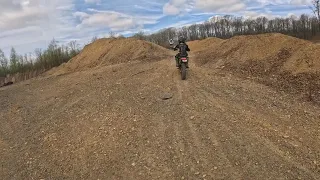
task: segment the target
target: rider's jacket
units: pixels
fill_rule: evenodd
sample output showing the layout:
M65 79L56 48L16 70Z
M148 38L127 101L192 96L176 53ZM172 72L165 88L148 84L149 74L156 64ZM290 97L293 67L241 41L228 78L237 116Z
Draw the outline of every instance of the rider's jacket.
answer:
M179 42L179 44L175 46L174 50L178 50L179 48L179 55L183 57L187 57L188 55L187 51L190 51L190 49L186 43L181 42L180 44Z

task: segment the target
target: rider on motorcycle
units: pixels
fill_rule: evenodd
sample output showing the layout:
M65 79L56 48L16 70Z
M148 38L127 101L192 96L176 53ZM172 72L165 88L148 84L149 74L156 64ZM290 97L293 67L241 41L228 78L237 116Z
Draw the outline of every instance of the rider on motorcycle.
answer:
M179 42L179 44L174 47L174 51L177 51L175 50L179 49L179 53L175 56L176 63L176 67L179 67L179 58L182 57L188 57L188 55L187 51L191 51L190 50L188 46L185 41L185 38L182 36L180 36L178 40ZM189 68L188 64L186 64L186 67Z

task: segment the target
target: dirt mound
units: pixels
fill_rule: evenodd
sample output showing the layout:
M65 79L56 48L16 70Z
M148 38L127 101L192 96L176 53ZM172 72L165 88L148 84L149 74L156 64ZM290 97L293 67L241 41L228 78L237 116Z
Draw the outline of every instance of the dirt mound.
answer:
M121 39L111 38L104 38L96 41L86 46L79 55L70 60L69 62L50 72L50 74L54 73L73 72L95 67L100 66L110 65L130 62L135 61L157 61L161 60L170 56L170 51L160 46L145 41L139 40L132 38Z
M320 35L317 35L313 37L309 40L312 42L318 44L320 43Z
M319 99L320 80L320 62L319 58L320 52L319 46L311 42L280 34L266 34L262 35L239 36L226 40L222 41L213 48L207 48L198 52L196 58L197 65L213 68L219 68L233 72L242 75L256 78L263 83L274 86L278 88L302 93L312 99L315 98Z
M223 40L218 38L211 37L203 40L199 40L193 41L187 43L189 46L192 52L197 52L205 50L209 48L214 48L222 42L223 42Z

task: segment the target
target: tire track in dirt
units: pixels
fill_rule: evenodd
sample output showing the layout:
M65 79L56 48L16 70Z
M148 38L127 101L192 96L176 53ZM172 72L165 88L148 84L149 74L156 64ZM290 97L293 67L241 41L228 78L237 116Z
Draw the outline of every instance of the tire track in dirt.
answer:
M188 134L186 133L185 137L190 137L188 141L191 146L190 150L191 159L194 159L194 162L197 162L201 174L207 178L222 177L220 178L239 179L240 176L236 169L232 167L231 162L227 160L227 155L222 156L226 159L222 160L220 154L224 154L222 149L219 153L220 157L217 157L217 151L215 151L218 144L217 138L211 134L204 133L204 131L202 131L194 125L195 118L203 120L209 118L197 112L199 110L192 109L193 105L197 105L204 102L197 102L193 101L194 97L197 96L197 91L194 85L195 82L194 73L192 69L192 62L190 68L188 71L188 77L187 81L181 81L180 74L173 72L173 76L177 74L173 79L176 85L176 89L178 90L179 97L182 101L185 108L184 109L183 113L186 114L186 118L181 122L186 128L185 132L189 132ZM226 163L222 161L229 162L223 167L226 168L227 166L229 173L219 173L217 169L219 167L212 165L213 159L221 164ZM205 138L209 137L209 141L212 141L209 144ZM207 107L203 107L199 112L203 111ZM202 123L198 121L198 125ZM210 169L210 171L207 170Z
M170 121L167 121L169 130L169 132L172 131L166 138L169 143L171 148L174 148L175 153L172 156L179 159L178 169L175 171L179 172L177 178L179 178L183 175L189 177L199 177L200 173L204 166L202 165L205 161L207 165L208 163L206 159L201 154L206 154L206 152L200 150L206 147L200 144L200 137L197 131L190 123L188 119L190 118L190 113L187 112L186 107L185 98L188 98L187 88L189 85L188 81L181 82L178 70L174 68L174 64L167 61L166 64L171 66L170 68L165 70L164 75L168 72L172 71L172 80L174 84L175 88L173 88L177 95L176 102L178 103L175 109L177 115L175 115L175 119L171 119ZM178 168L173 166L174 169ZM200 155L199 151L201 151ZM192 138L185 138L190 137Z
M175 140L179 144L175 147L176 151L176 154L179 154L181 165L185 166L183 171L179 172L181 177L183 173L188 172L185 176L190 177L196 177L200 176L200 174L202 167L200 163L207 161L199 155L199 151L201 148L200 141L195 129L188 123L188 119L190 118L189 114L186 109L186 99L189 95L187 92L187 88L189 85L188 81L180 81L181 78L179 70L175 68L175 63L170 63L171 68L168 70L172 71L172 80L176 87L174 88L178 95L177 100L179 103L179 113L181 118L174 123L173 128L175 133L175 137L179 138ZM168 139L173 138L169 136ZM190 137L192 138L185 138Z
M208 152L204 155L203 159L209 159L211 163L206 164L202 167L210 166L211 171L207 172L208 174L208 178L214 178L241 179L241 174L237 168L233 164L228 157L224 152L224 151L221 147L218 136L211 131L210 129L216 126L215 122L208 122L208 120L212 120L218 115L209 112L214 111L210 105L208 104L208 100L204 98L199 98L199 92L201 91L196 84L197 78L191 72L192 77L191 75L189 79L190 83L194 85L188 89L189 91L188 93L190 98L188 99L188 103L195 106L196 109L191 112L196 116L193 120L187 120L189 125L192 129L196 128L195 122L199 126L198 131L199 132L197 136L202 136L201 141L198 141L202 144L201 148L203 152ZM198 105L202 103L202 107Z
M230 102L223 100L225 101L219 100L222 99L218 97L214 97L210 95L210 91L204 91L207 89L202 85L197 84L198 90L203 96L204 97L199 99L208 99L212 106L215 106L216 104L220 104L215 107L220 108L220 109L222 113L219 117L226 117L222 119L227 120L220 124L220 125L224 131L220 132L225 134L235 140L237 140L237 134L230 133L229 135L225 133L232 132L234 132L235 129L239 129L241 127L241 129L236 131L237 132L241 132L243 135L243 132L248 132L247 128L242 128L242 126L235 126L235 124L230 122L230 121L226 119L233 119L237 120L238 119L234 116L239 117L244 120L249 116L252 116L252 113L246 113L251 111L251 112L256 110L254 109L253 109L248 110L244 109L249 107L245 105L240 106L243 109L241 109L233 103L228 103ZM270 146L267 146L272 152L283 159L285 159L288 163L310 175L309 179L310 178L317 179L320 177L318 175L307 169L307 168L296 161L294 161L285 156L284 157L285 153L283 152L276 146L264 137L261 141L261 138L263 138L258 136L258 138L254 138L248 142L253 142L257 141L261 144L266 144ZM244 137L253 137L257 136L257 134L244 134ZM224 110L224 109L228 109L228 114L232 114L230 115L232 116L223 114ZM249 119L259 119L259 117L258 116L254 116ZM252 149L247 151L249 152L254 152ZM229 128L233 126L233 130ZM241 144L241 141L237 142ZM253 157L256 154L252 154ZM266 117L262 119L267 119Z

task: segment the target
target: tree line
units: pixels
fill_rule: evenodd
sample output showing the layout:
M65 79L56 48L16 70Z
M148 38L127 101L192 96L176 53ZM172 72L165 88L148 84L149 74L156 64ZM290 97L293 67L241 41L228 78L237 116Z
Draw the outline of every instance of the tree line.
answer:
M168 39L175 39L181 35L185 37L188 41L204 39L210 37L215 37L225 39L240 35L250 35L268 33L280 33L291 36L303 39L310 39L316 35L320 32L320 28L319 17L315 16L310 16L306 14L303 14L299 17L294 16L283 18L277 18L269 19L266 17L261 17L248 19L243 17L239 17L228 15L221 17L216 17L209 20L203 23L190 25L191 26L185 26L181 28L169 28L163 29L155 33L148 35L143 32L140 32L134 35L134 37L152 42L165 47L168 47Z
M75 41L71 41L65 45L58 45L58 43L54 38L45 50L39 49L35 49L34 53L27 53L23 55L18 54L12 46L9 58L8 59L0 48L0 77L4 77L8 74L12 74L30 72L41 70L39 71L45 71L58 66L69 61L71 59L80 53L81 49L79 44ZM118 35L110 30L109 34L109 38L125 38L122 34ZM89 43L95 42L99 38L96 36L94 36Z
M53 39L45 50L40 49L36 49L33 53L29 53L22 55L18 54L12 46L9 58L8 59L0 48L0 77L4 77L8 74L22 73L36 71L41 70L39 71L44 71L60 65L66 62L78 54L80 50L79 46L76 41L72 41L65 45L58 45L57 41Z
M144 32L135 33L134 37L152 42L165 47L169 47L168 39L177 39L178 36L184 36L188 41L204 39L210 37L215 37L225 39L240 35L249 35L269 33L279 33L307 40L312 38L320 32L320 0L312 0L311 2L310 9L314 15L301 14L299 18L293 15L289 17L280 17L269 19L263 16L255 18L246 18L239 16L226 15L222 17L215 17L203 23L195 24L189 26L185 26L181 28L166 28L147 36Z

